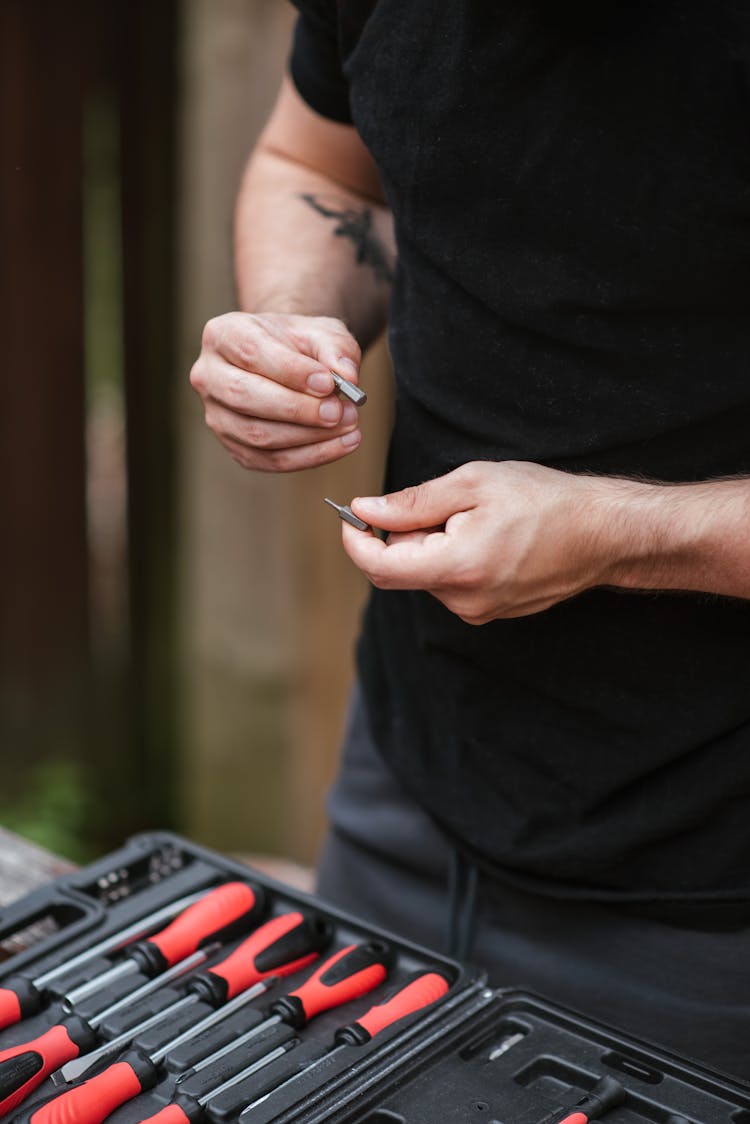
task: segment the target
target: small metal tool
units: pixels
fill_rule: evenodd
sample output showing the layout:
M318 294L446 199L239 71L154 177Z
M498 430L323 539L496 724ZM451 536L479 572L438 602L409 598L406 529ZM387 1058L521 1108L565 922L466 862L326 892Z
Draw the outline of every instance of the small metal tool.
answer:
M357 407L364 405L367 400L367 394L356 385L332 370L330 372L334 380L336 388Z
M500 1057L514 1046L523 1040L525 1033L519 1032L504 1037L500 1042L490 1053L488 1057L488 1061L493 1061Z
M329 498L325 498L324 502L336 510L341 520L360 530L370 530L370 525L357 517L348 505L339 505Z

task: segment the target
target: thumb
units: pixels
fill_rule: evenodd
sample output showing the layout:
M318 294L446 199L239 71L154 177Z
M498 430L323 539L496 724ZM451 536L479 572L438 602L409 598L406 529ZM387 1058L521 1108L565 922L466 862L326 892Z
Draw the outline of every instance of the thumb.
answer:
M445 523L452 515L473 505L472 499L459 488L452 473L445 476L396 492L376 497L358 497L351 501L351 508L359 517L375 526L388 531L411 531L421 529L432 529Z

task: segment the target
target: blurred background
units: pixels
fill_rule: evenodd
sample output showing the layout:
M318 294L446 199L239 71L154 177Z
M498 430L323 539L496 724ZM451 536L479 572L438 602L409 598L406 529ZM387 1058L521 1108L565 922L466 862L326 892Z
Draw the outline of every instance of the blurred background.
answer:
M207 318L235 307L231 241L233 204L243 165L275 97L287 55L294 12L286 0L34 0L5 0L0 6L0 132L3 165L0 207L0 275L2 342L0 577L0 824L77 861L85 861L143 828L171 828L224 851L274 855L306 865L313 862L323 831L324 794L334 770L365 583L341 551L339 525L321 501L379 489L390 414L390 379L382 344L367 359L363 380L369 392L360 451L336 466L287 477L251 475L234 464L204 426L201 405L186 381Z

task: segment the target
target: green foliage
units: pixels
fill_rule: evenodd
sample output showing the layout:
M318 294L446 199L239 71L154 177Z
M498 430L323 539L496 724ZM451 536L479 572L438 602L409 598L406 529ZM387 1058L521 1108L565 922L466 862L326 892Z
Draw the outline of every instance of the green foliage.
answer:
M32 773L20 796L10 805L0 805L0 818L4 826L56 854L78 863L90 861L96 853L87 839L92 818L92 800L79 765L71 762L48 762L38 766Z

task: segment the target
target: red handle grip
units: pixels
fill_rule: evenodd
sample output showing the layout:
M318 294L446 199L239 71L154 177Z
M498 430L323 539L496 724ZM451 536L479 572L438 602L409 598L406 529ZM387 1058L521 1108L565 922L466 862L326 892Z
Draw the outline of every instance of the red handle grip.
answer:
M299 912L293 912L275 918L261 926L232 953L219 964L209 969L205 975L217 977L224 981L227 989L225 999L230 999L259 981L271 975L286 976L309 964L318 957L319 951L329 939L330 929L328 925L309 918Z
M116 1062L101 1073L53 1098L31 1113L28 1124L102 1124L106 1117L118 1107L139 1094L142 1090L141 1080L128 1062Z
M18 996L12 989L0 989L0 1029L14 1024L20 1021L22 1017L21 1004Z
M584 1112L575 1112L558 1121L558 1124L589 1124L589 1118Z
M37 987L33 981L21 976L7 980L4 987L0 991L0 1029L12 1025L33 1014L40 1010L43 1002L43 994Z
M157 1113L138 1123L140 1124L190 1124L190 1118L177 1103L171 1103Z
M307 980L297 989L277 1003L280 1009L290 1001L296 1006L301 1006L305 1021L324 1011L343 1004L367 993L384 981L393 956L392 951L382 942L370 942L363 945L350 945L330 958Z
M34 1040L7 1049L0 1054L0 1114L7 1113L19 1104L50 1074L61 1065L79 1055L81 1047L71 1034L70 1027L60 1024L53 1027Z
M231 882L223 885L206 894L202 899L186 909L179 917L164 929L144 943L156 947L170 966L194 952L202 942L241 919L252 915L258 900L255 892L249 885L239 882Z
M433 972L420 975L383 1002L372 1007L357 1021L357 1025L363 1029L370 1038L405 1017L435 1002L449 990L449 983L441 974Z

